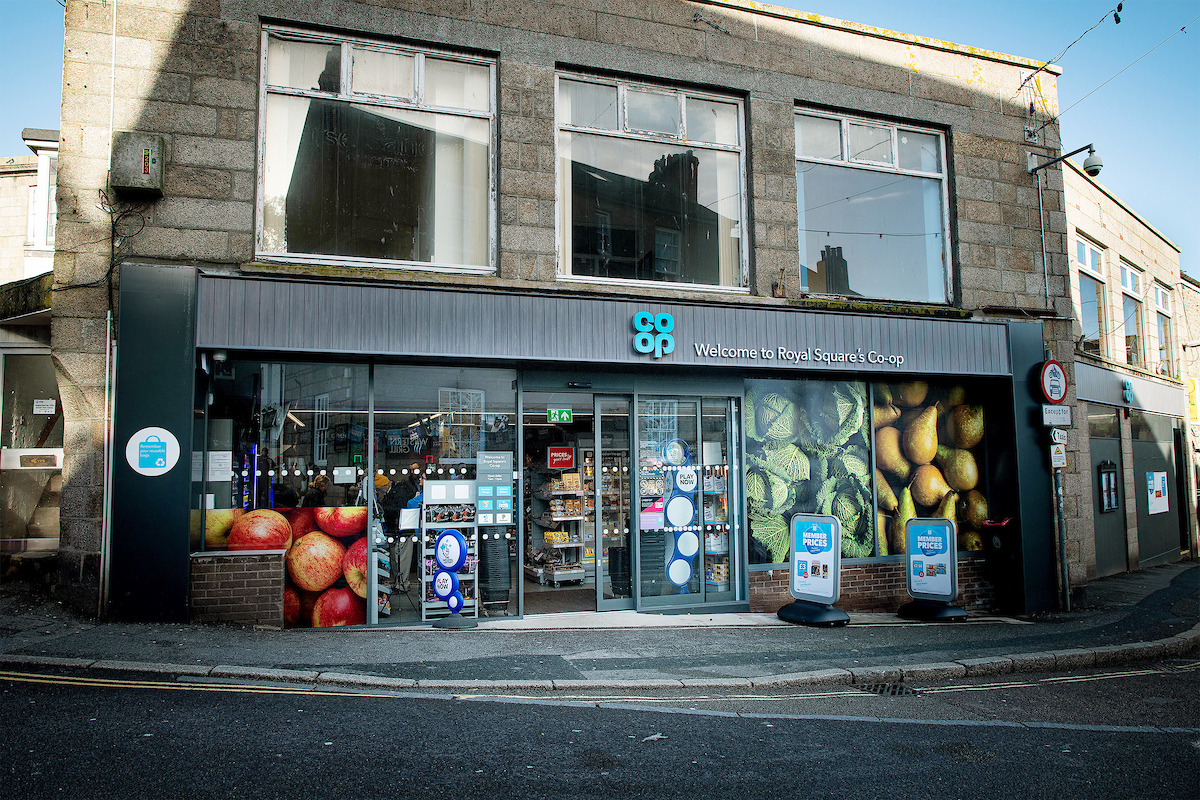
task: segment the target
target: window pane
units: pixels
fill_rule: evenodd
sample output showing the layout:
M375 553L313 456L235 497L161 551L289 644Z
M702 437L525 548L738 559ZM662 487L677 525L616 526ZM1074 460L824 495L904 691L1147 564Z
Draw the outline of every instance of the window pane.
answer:
M1103 285L1083 274L1079 276L1081 304L1082 351L1099 355L1103 355Z
M477 111L487 111L490 107L490 71L486 66L426 57L425 62L425 103L429 105L458 108Z
M733 145L738 143L737 116L737 106L730 103L715 102L689 97L685 99L686 107L687 139Z
M268 252L319 254L483 266L488 264L489 123L485 120L272 95L267 100L263 222L263 249Z
M903 169L908 169L929 172L941 172L939 136L902 129L899 132L899 166Z
M677 96L631 90L627 92L627 130L659 132L677 136L680 130L679 103Z
M1090 438L1103 438L1120 439L1120 432L1119 411L1096 404L1088 404L1088 432Z
M288 41L270 37L268 47L267 84L302 89L335 92L340 91L340 45Z
M560 115L564 123L574 125L611 130L616 130L618 126L617 113L617 88L613 86L566 80L560 80L559 89Z
M403 98L414 98L414 58L408 55L355 48L353 52L353 63L352 86L354 92L385 95Z
M1141 303L1131 297L1125 296L1123 302L1123 327L1126 344L1126 359L1128 364L1140 366L1143 362L1141 339Z
M796 135L798 152L803 156L817 158L842 160L841 136L841 123L837 120L805 115L796 115Z
M1157 373L1169 376L1173 374L1171 367L1171 351L1170 318L1158 313L1157 318L1158 352Z
M750 522L749 564L788 563L790 552L789 520L794 513L833 513L842 524L842 558L868 557L876 553L876 516L871 491L873 465L865 383L815 380L747 380L745 407L747 469L744 482Z
M833 165L797 163L799 230L803 268L801 275L806 291L920 302L946 302L946 290L942 221L941 182L935 179L912 177Z
M564 267L570 275L664 281L741 287L740 212L740 167L738 154L585 134L563 133L560 142L563 229L568 239L563 249L570 261ZM677 250L678 266L670 263Z
M1081 240L1076 240L1077 252L1077 260L1080 265L1087 266L1087 247L1085 242Z
M849 154L851 159L887 163L892 163L891 136L890 129L853 123L849 124Z

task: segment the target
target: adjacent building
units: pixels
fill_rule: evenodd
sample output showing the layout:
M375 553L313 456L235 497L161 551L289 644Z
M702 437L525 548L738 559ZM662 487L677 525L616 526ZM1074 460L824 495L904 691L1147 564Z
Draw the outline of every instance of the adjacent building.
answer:
M1090 458L1091 502L1081 497L1083 516L1092 516L1090 537L1087 524L1080 527L1083 537L1075 540L1089 579L1174 561L1196 548L1195 488L1187 390L1184 381L1190 327L1187 320L1187 284L1179 269L1179 248L1100 183L1069 161L1064 174L1073 291L1076 305L1076 375L1080 420L1087 423Z
M1060 166L1047 169L1041 199L1026 159L1055 157L1056 68L1008 55L748 2L393 2L96 3L68 1L52 342L66 428L58 593L78 606L134 617L313 625L425 622L454 610L481 615L632 609L648 612L773 611L787 600L798 513L838 519L843 608L893 610L906 599L906 521L953 516L959 535L919 567L934 578L957 566L960 604L1032 613L1060 605L1061 567L1076 590L1093 574L1089 418L1075 394L1077 363L1106 365L1081 343L1073 294L1077 232L1066 219ZM1073 415L1066 447L1066 553L1058 549L1040 370L1049 357L1065 366ZM448 529L463 536L465 562L438 569ZM795 559L805 576L829 574L829 553ZM1136 379L1179 391L1172 378L1133 368ZM1128 254L1150 287L1157 264Z

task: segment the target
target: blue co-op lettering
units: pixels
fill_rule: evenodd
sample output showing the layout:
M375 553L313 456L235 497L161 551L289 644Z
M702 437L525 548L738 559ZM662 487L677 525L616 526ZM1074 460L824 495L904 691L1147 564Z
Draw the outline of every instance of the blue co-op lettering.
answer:
M666 313L660 313L654 316L648 312L640 312L635 314L632 321L634 329L637 333L634 338L634 347L637 352L647 354L653 353L655 359L659 358L674 351L675 347L675 341L671 333L674 327L673 315Z

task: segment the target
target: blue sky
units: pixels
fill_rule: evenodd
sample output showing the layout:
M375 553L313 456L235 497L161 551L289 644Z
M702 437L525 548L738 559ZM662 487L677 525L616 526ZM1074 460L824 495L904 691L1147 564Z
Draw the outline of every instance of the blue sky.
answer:
M1125 0L1119 25L1114 24L1110 15L1057 60L1063 71L1058 87L1062 139L1067 150L1093 142L1106 163L1100 181L1183 250L1180 263L1190 275L1200 276L1200 108L1200 0ZM777 5L1040 60L1053 58L1117 6L1113 0L784 0ZM61 98L62 8L56 0L0 0L0 66L11 79L0 86L0 156L28 154L19 134L23 127L57 128ZM1161 43L1186 25L1188 30Z

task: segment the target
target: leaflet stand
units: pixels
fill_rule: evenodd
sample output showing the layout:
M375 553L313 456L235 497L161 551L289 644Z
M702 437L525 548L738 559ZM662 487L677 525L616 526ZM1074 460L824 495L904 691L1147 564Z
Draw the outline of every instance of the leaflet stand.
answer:
M848 625L849 617L845 612L833 607L840 596L840 552L841 526L838 518L828 515L794 514L790 522L791 542L789 591L796 601L779 609L776 615L782 620L803 625L827 627Z
M903 619L926 621L963 621L969 616L965 610L951 604L958 594L957 573L957 540L955 523L947 519L909 519L905 529L906 552L906 580L908 593L915 599L897 609L897 615Z
M454 629L475 628L479 604L476 565L466 563L477 554L477 538L475 482L462 480L428 481L424 483L421 522L421 569L422 615L424 620L432 620L432 627ZM471 587L470 592L460 591L460 581ZM436 599L428 598L431 590ZM431 576L431 565L437 569ZM469 617L460 614L465 610Z

